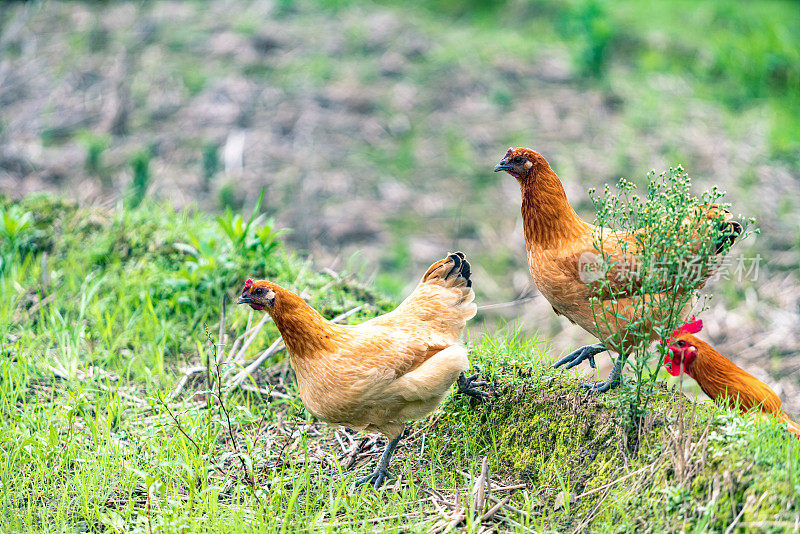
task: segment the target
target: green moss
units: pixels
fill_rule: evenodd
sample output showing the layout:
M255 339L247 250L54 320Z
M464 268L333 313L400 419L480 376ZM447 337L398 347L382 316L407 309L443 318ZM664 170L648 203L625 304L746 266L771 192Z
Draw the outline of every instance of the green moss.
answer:
M449 440L448 429L461 428L465 422L450 419L467 417L467 426L479 426L483 430L478 433L486 438L483 446L492 451L491 457L493 470L526 480L534 488L541 488L540 497L551 507L565 486L574 496L607 483L618 473L626 437L615 416L617 410L611 401L612 397L587 397L580 381L563 377L548 376L547 369L524 370L513 366L505 366L497 369L493 383L494 400L490 407L476 411L456 409L441 419L437 428ZM592 505L592 500L584 500L578 507L582 509ZM462 403L461 399L453 398L450 403Z
M484 340L473 349L472 359L491 383L493 398L491 405L473 406L459 395L449 398L434 429L433 446L445 444L457 452L449 461L457 465L472 451L489 456L493 472L527 481L542 503L544 522L559 530L576 527L586 515L592 512L591 531L650 530L724 530L745 506L741 521L793 521L800 516L800 447L793 447L792 438L781 426L734 413L715 405L692 405L682 393L660 385L651 403L651 410L640 435L629 435L619 415L620 396L613 392L600 396L586 396L582 379L552 369L537 346L515 338Z

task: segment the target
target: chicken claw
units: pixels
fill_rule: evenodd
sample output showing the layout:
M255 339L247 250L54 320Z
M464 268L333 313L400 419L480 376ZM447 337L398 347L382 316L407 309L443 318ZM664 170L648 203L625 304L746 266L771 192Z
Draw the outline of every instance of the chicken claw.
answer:
M458 393L475 398L482 402L489 399L492 396L489 394L476 388L478 387L484 386L488 383L484 381L474 381L478 377L478 373L468 377L462 371L457 380Z
M619 380L612 381L610 376L607 380L589 383L584 384L584 388L587 389L589 394L598 393L604 393L612 389L616 388L619 384Z
M589 394L598 393L604 393L619 386L622 368L627 358L627 355L619 355L616 360L609 377L604 381L584 384L584 387L588 390Z
M387 445L375 471L369 475L356 479L355 483L356 487L360 486L366 483L370 483L376 490L380 488L387 479L391 480L397 478L389 472L388 465L391 457L403 434L389 442Z
M603 343L597 343L592 345L588 345L574 351L563 358L554 364L553 367L557 368L566 363L569 363L564 369L570 369L576 366L585 360L588 360L591 368L596 369L596 365L594 357L596 355L607 350L607 349Z
M380 488L386 480L394 480L396 477L390 473L387 469L378 467L372 474L356 479L356 487L357 487L366 483L370 483L376 490Z

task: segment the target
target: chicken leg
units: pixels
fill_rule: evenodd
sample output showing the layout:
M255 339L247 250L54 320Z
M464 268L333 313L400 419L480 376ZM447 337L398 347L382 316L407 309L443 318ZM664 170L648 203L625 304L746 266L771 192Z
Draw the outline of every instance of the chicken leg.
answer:
M563 358L554 364L553 367L557 368L566 363L568 363L565 369L570 369L576 366L585 360L588 360L590 365L594 370L596 368L594 357L596 355L607 350L606 346L602 343L597 343L592 345L588 345L574 351Z
M477 374L467 377L462 370L457 380L458 393L461 394L478 399L481 402L490 398L489 394L476 388L488 384L484 381L474 381L478 376Z
M394 439L388 442L381 458L375 471L369 475L356 479L356 487L369 482L376 490L380 488L386 479L394 479L395 477L389 472L388 468L389 462L399 442L402 437L402 433Z

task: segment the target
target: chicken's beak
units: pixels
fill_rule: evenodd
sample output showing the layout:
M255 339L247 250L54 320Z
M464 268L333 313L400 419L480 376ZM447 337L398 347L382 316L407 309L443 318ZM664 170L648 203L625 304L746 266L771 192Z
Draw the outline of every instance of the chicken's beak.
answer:
M250 297L240 296L237 300L237 304L247 304L252 303L252 299Z
M506 171L510 169L511 168L508 164L506 160L501 160L494 168L494 172Z

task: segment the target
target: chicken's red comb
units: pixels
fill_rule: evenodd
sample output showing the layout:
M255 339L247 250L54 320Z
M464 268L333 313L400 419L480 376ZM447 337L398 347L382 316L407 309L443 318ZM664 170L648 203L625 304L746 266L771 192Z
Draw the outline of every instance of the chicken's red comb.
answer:
M254 283L252 279L247 279L244 286L244 290L246 290L250 288L253 284Z
M506 157L510 156L512 153L512 148L509 148L505 156Z
M695 321L695 316L692 316L691 320L683 325L677 329L672 333L672 339L683 334L695 334L702 330L703 324L701 319L696 319Z

